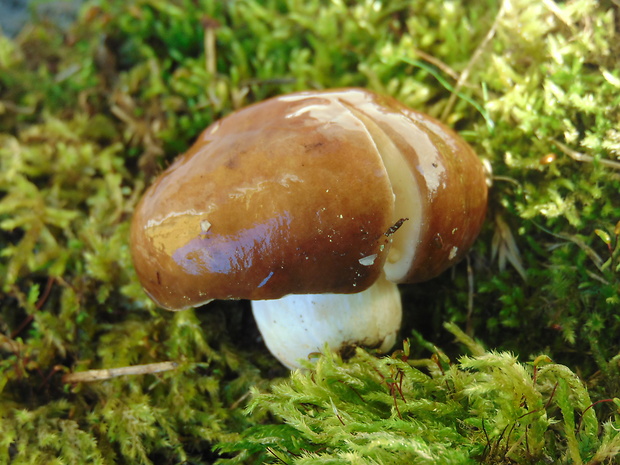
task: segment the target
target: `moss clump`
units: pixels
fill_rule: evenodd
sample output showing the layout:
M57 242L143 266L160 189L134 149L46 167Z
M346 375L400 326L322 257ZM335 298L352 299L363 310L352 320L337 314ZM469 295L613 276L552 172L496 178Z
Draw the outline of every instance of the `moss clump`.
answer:
M87 3L76 23L66 31L44 22L27 27L14 41L0 35L0 435L0 463L211 463L239 449L228 445L241 440L250 453L233 459L248 464L267 456L258 439L289 462L305 451L351 463L373 440L318 442L313 431L291 421L303 414L325 418L326 428L367 422L369 433L388 423L418 428L411 409L437 401L446 409L434 426L458 446L444 452L493 463L505 460L595 463L616 453L610 421L615 421L617 405L605 401L589 409L587 404L614 398L620 388L617 343L620 326L619 166L620 78L615 61L620 51L617 2L585 0L563 2L526 0L341 2L282 0L220 2L179 0L118 0ZM274 377L287 376L261 345L246 303L213 303L207 308L175 314L156 308L139 287L130 261L127 232L132 209L152 177L182 151L207 124L241 106L288 91L355 85L392 95L407 104L438 116L461 132L491 164L494 174L488 223L467 262L425 286L402 287L407 317L404 338L415 327L426 339L442 346L456 363L438 362L445 372L418 373L403 359L375 360L362 353L346 364L327 357L318 368L331 383L314 378L327 391L314 391L316 408L285 405L301 386L314 389L309 376L299 374L256 403L248 416L243 411L251 385L267 393ZM175 361L175 371L116 378L89 384L63 384L66 372ZM457 322L498 352L459 360L462 345L451 343L442 328L445 321ZM515 362L505 351L533 361L540 352L578 373L590 391L590 401L575 377L559 365L539 365L536 384L533 369ZM490 396L494 385L518 380L528 403ZM423 435L419 447L440 456L442 443ZM482 382L489 403L477 407L473 389ZM378 462L393 463L385 444L374 450ZM383 382L371 365L387 379L403 371L404 403L398 378ZM321 396L330 392L341 422ZM412 345L412 357L424 357L423 345ZM272 398L274 417L261 407ZM439 388L447 378L464 385ZM399 436L393 428L376 439ZM359 386L362 400L346 386ZM595 433L594 411L602 428Z
M270 393L256 393L247 411L266 410L286 424L251 428L238 443L219 445L220 450L240 451L238 458L221 463L238 463L252 456L262 463L313 464L439 463L444 464L491 463L602 463L614 458L620 450L619 418L599 426L592 402L583 383L567 367L553 363L546 357L539 357L532 363L522 364L510 353L488 352L452 325L449 329L472 350L473 356L463 356L454 364L439 349L427 360L409 360L406 351L380 359L360 350L346 364L333 355L323 356L311 370L294 372L289 379L273 386ZM616 407L620 405L620 400L612 399Z

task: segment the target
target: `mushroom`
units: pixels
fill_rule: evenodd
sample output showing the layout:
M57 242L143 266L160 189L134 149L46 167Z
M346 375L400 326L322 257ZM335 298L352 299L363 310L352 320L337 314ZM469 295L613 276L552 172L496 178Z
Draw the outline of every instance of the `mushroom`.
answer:
M175 160L146 191L134 214L131 231L132 254L137 274L147 294L161 306L174 311L201 305L216 299L250 299L260 331L269 349L286 367L298 367L298 361L328 346L336 351L350 345L365 345L387 351L394 345L401 320L401 302L396 283L428 281L461 259L478 234L486 213L487 191L484 167L470 147L456 133L431 117L410 109L393 99L366 90L346 89L301 92L272 98L240 110L210 125L186 153Z

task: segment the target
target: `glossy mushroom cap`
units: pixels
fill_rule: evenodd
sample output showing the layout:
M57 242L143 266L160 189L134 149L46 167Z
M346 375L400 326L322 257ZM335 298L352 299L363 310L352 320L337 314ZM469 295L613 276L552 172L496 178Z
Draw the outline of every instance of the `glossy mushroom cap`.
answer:
M409 109L394 100L362 89L342 89L317 92L304 92L277 97L245 108L209 126L187 153L177 159L147 191L136 209L131 230L132 255L138 276L147 293L161 306L179 310L217 299L277 299L288 294L357 293L371 286L383 271L392 282L416 282L432 278L460 259L475 239L485 216L487 196L484 168L470 147L457 135L435 119Z

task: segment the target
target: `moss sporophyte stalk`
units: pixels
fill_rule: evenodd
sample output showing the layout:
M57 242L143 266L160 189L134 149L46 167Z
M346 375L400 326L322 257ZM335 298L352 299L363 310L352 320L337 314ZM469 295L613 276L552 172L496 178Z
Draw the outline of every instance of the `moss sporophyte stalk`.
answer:
M63 29L39 17L13 38L0 37L0 464L310 463L359 464L437 463L601 464L617 462L620 449L618 347L620 294L619 193L620 189L620 96L618 8L616 1L411 1L341 2L280 0L220 2L172 0L86 2L74 24ZM354 348L343 358L327 353L301 371L288 372L265 349L247 302L221 301L175 313L158 308L141 289L129 253L129 225L137 203L148 185L210 124L243 107L286 93L348 87L365 88L432 116L457 132L492 169L489 209L480 237L460 265L425 285L399 285L404 317L396 347L386 355Z

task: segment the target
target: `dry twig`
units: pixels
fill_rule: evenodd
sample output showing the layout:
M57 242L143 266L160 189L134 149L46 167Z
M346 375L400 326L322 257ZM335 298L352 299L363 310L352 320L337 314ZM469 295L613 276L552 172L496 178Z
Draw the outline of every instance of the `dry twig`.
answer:
M137 375L150 374L173 370L179 365L175 361L162 362L124 367L106 369L92 370L82 371L84 372L69 373L63 376L63 383L91 382L107 380L116 377L130 375Z

